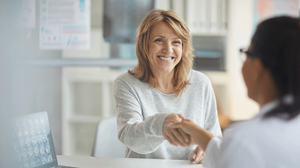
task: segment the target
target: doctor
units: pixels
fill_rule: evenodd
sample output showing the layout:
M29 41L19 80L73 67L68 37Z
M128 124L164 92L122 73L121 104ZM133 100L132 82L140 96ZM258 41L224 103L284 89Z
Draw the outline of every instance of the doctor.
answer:
M242 69L242 72L246 86L248 90L248 96L260 105L260 111L257 116L250 120L235 126L232 131L228 132L221 140L202 128L193 123L191 120L185 119L180 123L172 124L171 128L180 128L191 136L191 144L198 144L206 153L203 160L203 167L216 168L214 167L231 168L253 168L270 167L275 168L296 167L300 166L300 98L300 22L299 18L295 18L284 16L266 20L259 24L253 38L250 46L247 51L241 50L247 57Z

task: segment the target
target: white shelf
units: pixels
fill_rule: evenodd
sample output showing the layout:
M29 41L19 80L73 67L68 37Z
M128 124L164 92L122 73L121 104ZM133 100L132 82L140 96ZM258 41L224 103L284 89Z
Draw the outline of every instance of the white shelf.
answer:
M200 32L192 32L191 31L190 36L227 36L227 32L204 32L198 31Z
M44 66L57 67L77 66L82 67L82 66L89 67L94 67L98 66L103 67L115 67L130 66L134 66L138 63L136 59L117 59L97 58L59 58L55 59L53 58L49 59L45 58L34 58L32 59L18 59L14 60L13 64L15 65L28 66L39 66L46 67Z
M73 116L68 119L68 122L75 123L92 123L96 124L104 117L92 116L88 116L80 115L76 115L78 116Z
M75 155L79 154L90 155L95 132L97 124L102 118L107 117L115 116L116 113L113 96L113 81L124 71L116 70L112 70L108 68L63 68L62 82L63 84L63 111L62 115L63 121L63 155ZM87 128L86 132L80 128L82 127ZM85 136L81 136L80 134L86 134ZM83 144L86 147L82 147Z

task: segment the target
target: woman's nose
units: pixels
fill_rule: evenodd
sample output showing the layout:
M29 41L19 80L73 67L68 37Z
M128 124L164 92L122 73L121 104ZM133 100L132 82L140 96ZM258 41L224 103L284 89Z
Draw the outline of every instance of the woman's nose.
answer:
M166 42L164 45L163 52L168 55L172 53L173 51L173 47L170 42Z

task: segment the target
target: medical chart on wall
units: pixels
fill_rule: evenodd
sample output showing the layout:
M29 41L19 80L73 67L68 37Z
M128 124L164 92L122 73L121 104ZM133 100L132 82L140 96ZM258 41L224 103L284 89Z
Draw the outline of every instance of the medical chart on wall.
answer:
M21 5L21 11L19 17L20 15L19 21L19 25L20 27L31 28L35 28L35 10L35 0L22 0L20 1Z
M90 49L90 0L40 0L40 14L39 18L40 22L40 49Z
M298 6L299 0L254 0L254 25L253 23L254 29L254 31L257 25L257 24L266 19L272 17L283 15L295 16L298 17L299 15L299 4Z

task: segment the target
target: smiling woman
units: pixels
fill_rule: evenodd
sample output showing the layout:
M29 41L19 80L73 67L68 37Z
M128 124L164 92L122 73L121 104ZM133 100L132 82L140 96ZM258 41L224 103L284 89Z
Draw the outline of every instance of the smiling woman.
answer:
M114 94L117 112L118 136L119 140L128 147L124 157L138 158L175 159L185 160L189 159L196 163L200 163L204 154L203 150L194 146L189 146L189 137L180 129L171 129L169 124L179 122L185 118L189 118L216 136L221 137L221 132L217 115L216 100L209 79L202 73L192 70L193 60L193 56L189 32L189 30L183 20L173 11L152 10L141 23L137 31L136 46L136 52L138 59L138 63L135 68L119 76L114 82Z
M173 11L153 10L155 11L150 12L142 22L139 27L136 41L137 45L136 50L137 51L138 63L134 70L128 72L142 81L149 83L152 87L156 88L159 83L157 83L157 78L161 77L174 78L172 82L173 88L173 92L178 96L182 93L184 89L189 83L187 77L193 65L193 60L194 56L192 52L192 48L189 34L189 30L184 21ZM164 60L167 60L171 58L172 62L166 66L162 65L158 68L159 61L153 58ZM169 73L163 73L155 72L161 69L169 69Z
M182 44L181 40L177 35L173 29L168 24L164 22L161 22L156 25L153 28L150 35L149 46L149 52L148 57L150 65L150 69L152 70L153 76L157 78L161 78L172 79L174 75L174 69L176 65L180 62L182 55ZM166 91L161 87L160 86L159 82L157 85L153 85L160 91L166 93L174 93L174 91L172 87L169 88L171 89Z

